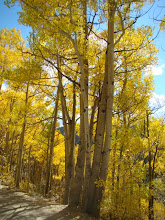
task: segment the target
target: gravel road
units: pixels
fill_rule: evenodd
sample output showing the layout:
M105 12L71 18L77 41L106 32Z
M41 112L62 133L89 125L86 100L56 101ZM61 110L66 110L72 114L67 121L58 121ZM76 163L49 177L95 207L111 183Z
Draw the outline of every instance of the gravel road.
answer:
M74 220L93 220L93 218L90 218L86 215L80 212L79 213L77 209L71 209L64 205L58 205L53 202L43 198L34 196L31 196L26 193L16 191L8 189L8 187L0 185L0 220L69 220L73 219Z

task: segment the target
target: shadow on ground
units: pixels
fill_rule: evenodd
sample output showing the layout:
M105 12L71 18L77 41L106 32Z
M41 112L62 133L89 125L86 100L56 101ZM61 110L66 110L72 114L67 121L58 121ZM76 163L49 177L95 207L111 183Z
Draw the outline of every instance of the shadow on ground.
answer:
M0 220L73 220L88 220L88 219L92 220L94 218L89 218L89 216L80 212L76 209L72 209L64 205L58 205L45 199L41 198L37 198L30 196L26 193L13 191L3 187L1 187L0 192Z

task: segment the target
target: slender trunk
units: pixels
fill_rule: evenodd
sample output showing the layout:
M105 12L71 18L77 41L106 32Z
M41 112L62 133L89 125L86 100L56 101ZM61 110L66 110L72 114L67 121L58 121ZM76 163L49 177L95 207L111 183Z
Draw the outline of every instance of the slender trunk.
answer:
M76 107L76 97L75 82L73 85L73 104L72 115L72 119L70 125L69 133L70 139L70 150L69 161L69 165L70 179L73 178L74 178L75 172L75 127L76 123L75 123Z
M151 163L152 161L151 146L149 136L149 115L147 110L147 134L148 144L149 160L149 204L148 209L149 207L149 212L148 219L150 220L154 220L154 213L153 204L154 200L153 193L153 178L152 167Z
M29 148L28 161L28 169L27 176L28 174L27 179L27 187L26 191L29 193L30 179L30 162L31 152L32 146L31 144Z
M66 103L66 99L65 99L63 86L62 81L62 76L60 71L59 72L58 70L59 85L59 89L61 102L62 108L63 122L65 138L65 189L63 202L64 204L68 204L69 197L70 183L69 167L70 151L71 146L70 145L70 135L68 135L72 132L69 133L69 129L71 128L71 120L68 111ZM61 61L58 55L57 57L57 65L59 70L60 70L60 64Z
M57 93L56 101L54 109L54 115L52 124L51 133L51 140L49 150L50 150L48 159L47 174L46 182L45 191L45 195L47 195L49 191L50 187L50 183L52 170L52 163L54 152L54 144L55 134L56 128L57 118L58 108L59 92L59 87Z
M116 142L113 147L113 156L112 161L113 159L112 166L112 192L114 192L115 182L115 175L116 161Z
M52 133L48 134L48 141L46 155L46 169L48 169L49 163L49 159L50 145L51 134ZM47 181L46 183L47 177L47 171L44 177L45 178L45 182L44 195L45 196L46 196L45 192ZM51 128L52 126L52 120L51 122Z
M69 128L69 133L70 149L68 161L68 165L67 169L68 173L68 184L67 188L68 188L67 192L67 196L66 198L68 203L67 204L70 202L70 198L72 197L71 190L72 183L74 179L75 173L75 121L76 107L76 103L75 84L73 84L73 105L72 116L72 120L70 121Z
M69 203L69 199L70 183L70 177L69 172L70 174L69 167L69 162L70 148L70 144L69 140L70 142L69 138L70 138L69 136L67 123L68 122L64 121L64 117L63 120L64 130L65 136L65 190L64 195L63 204L67 204L66 205ZM63 114L64 116L64 113Z
M37 182L37 190L40 194L44 195L45 191L44 193L43 182L43 177L44 169L43 168L44 162L43 161L40 163L38 163L38 174L37 179L38 177ZM45 176L44 177L45 179Z
M13 132L11 145L10 148L10 155L8 163L9 163L9 168L10 166L9 170L11 171L12 170L13 156L13 149L15 134L15 129Z
M63 121L65 137L65 188L63 204L67 204L69 203L70 187L72 177L74 174L74 161L75 141L75 124L76 104L75 85L74 83L73 88L73 106L72 119L70 118L67 107L63 89L62 80L62 76L60 72L61 71L58 71L59 83L60 91L60 95L62 107ZM60 62L59 57L57 57L57 61L58 69L60 69Z
M25 104L25 111L24 118L23 122L22 129L20 137L19 147L18 152L17 161L16 172L16 176L15 183L17 188L19 188L19 186L21 179L22 163L23 150L24 144L24 138L25 134L26 122L27 112L28 96L29 86L29 82L27 85L26 95Z
M123 150L124 146L122 145L120 149L119 163L118 166L117 173L118 171L117 176L117 193L119 193L120 183L120 174L121 162L123 155Z
M86 144L85 142L86 147L85 164L85 175L83 188L82 205L83 209L86 210L87 204L88 190L89 186L89 182L91 174L91 139L89 127L88 114L88 74L89 76L88 69L88 31L87 12L87 1L84 1L82 0L83 14L83 26L84 34L83 53L84 72L84 86L86 94L86 98L83 98L84 106L87 106L86 109L87 112L85 112L84 117L84 125L85 133L84 131L85 138ZM80 81L83 83L83 80Z
M116 165L116 152L117 148L118 136L118 132L119 126L120 116L118 112L118 116L116 124L115 140L115 143L113 147L113 151L112 166L112 187L113 199L115 199L114 196L115 183L115 179Z
M125 144L127 137L127 126L126 115L124 111L123 114L123 122L124 134L123 141L120 148L120 152L119 161L118 167L117 182L117 197L121 196L119 195L120 181L120 171L121 165L123 154L123 152Z
M10 138L9 135L10 135L9 131L7 131L5 141L5 154L7 155L8 154L9 146L9 142Z
M94 104L92 108L92 111L91 116L89 129L90 143L92 146L93 132L94 122L94 118L96 110L96 109L98 105L99 98L97 97L94 102Z
M22 165L23 150L24 142L25 129L26 125L26 119L24 119L24 121L21 134L20 139L18 153L17 163L16 170L16 179L15 183L17 188L19 188L19 185L21 181Z
M85 161L85 151L86 141L84 137L85 136L84 131L84 114L82 110L83 109L84 109L83 101L82 100L82 96L80 96L80 130L79 147L78 152L77 163L75 169L75 175L72 181L70 195L70 199L69 204L73 206L78 206L79 204L81 194L82 190L83 181L84 177Z
M82 196L82 188L83 190L83 207L86 206L86 199L88 184L91 168L90 150L89 135L88 109L88 61L87 57L88 43L88 37L87 16L87 3L86 1L82 1L83 17L83 26L84 34L83 32L84 37L83 44L83 59L78 48L77 42L76 41L72 41L79 61L81 74L81 84L80 105L80 138L78 154L77 162L75 172L75 176L71 187L70 200L70 205L79 205L80 199L81 194Z
M8 126L6 135L5 144L5 153L8 157L9 146L10 148L9 144L10 140L10 131L9 131L12 120L11 118L11 114L13 110L13 106L15 101L12 99L11 98L10 109L10 117L8 122Z

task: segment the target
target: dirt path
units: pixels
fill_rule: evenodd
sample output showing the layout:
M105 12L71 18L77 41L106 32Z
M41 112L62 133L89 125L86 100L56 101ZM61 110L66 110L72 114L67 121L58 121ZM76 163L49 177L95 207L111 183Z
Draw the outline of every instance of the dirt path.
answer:
M21 192L17 192L13 190L9 190L8 188L4 186L0 186L0 220L72 220L70 219L77 220L93 220L93 218L90 218L86 215L81 213L76 210L71 209L64 205L58 205L45 199L41 198L36 198L33 196L29 196L28 194Z

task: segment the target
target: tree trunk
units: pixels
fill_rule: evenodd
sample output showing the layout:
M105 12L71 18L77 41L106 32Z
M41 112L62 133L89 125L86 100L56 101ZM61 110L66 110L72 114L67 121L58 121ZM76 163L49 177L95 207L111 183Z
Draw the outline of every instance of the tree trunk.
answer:
M65 189L65 204L69 204L70 199L71 195L71 190L72 182L74 178L75 172L75 123L76 105L76 99L75 88L75 84L73 84L73 105L72 114L72 118L69 123L68 126L68 144L69 150L67 159L68 161L66 165L67 165L65 172L67 172L67 179Z
M24 144L24 139L25 133L26 123L27 109L28 99L29 83L27 85L26 95L25 104L25 110L24 119L22 127L22 129L20 137L19 146L17 159L16 174L15 183L17 188L19 188L19 186L21 179L22 163L23 150Z
M52 169L52 163L54 152L54 143L55 135L56 127L57 117L58 109L59 93L59 87L57 93L56 101L54 109L54 115L52 124L51 133L51 140L49 150L50 150L48 160L47 172L46 183L45 190L45 194L46 196L49 192L50 188L50 184Z
M8 162L9 166L9 170L12 171L13 155L13 149L15 134L15 130L14 130L12 135L12 139L10 149L10 156Z
M60 95L62 107L63 122L65 137L65 188L63 204L68 204L69 202L70 190L71 180L74 175L75 169L74 161L75 149L75 124L76 104L76 97L75 82L73 85L73 101L72 118L70 118L67 107L66 102L65 96L64 95L64 91L62 83L62 76L60 71L58 71L59 83L59 88L60 86L59 92L60 90ZM60 69L60 61L59 57L57 57L57 61L58 69Z
M5 153L8 157L9 146L10 147L9 145L11 144L9 144L10 140L10 126L12 121L11 116L11 114L13 110L13 106L15 101L12 99L11 98L10 109L10 115L8 123L7 134L6 132L5 146Z
M10 136L9 138L10 133L11 132L7 131L5 141L5 153L7 156L9 148L9 144ZM9 128L9 123L8 125L8 130Z
M66 102L64 94L64 91L62 81L62 77L61 73L62 72L58 71L59 84L59 88L61 103L62 107L63 123L64 128L65 142L65 190L64 195L63 204L68 204L69 194L70 185L69 168L69 163L70 147L70 143L69 128L71 121L67 108ZM58 69L60 70L60 59L58 55L57 57L57 63Z
M76 108L76 97L75 82L73 85L73 105L72 114L72 118L69 128L70 145L70 149L69 162L69 167L70 179L73 178L74 178L75 172L75 126L76 122L75 124Z
M151 163L152 161L151 146L149 138L149 114L147 110L147 134L148 144L149 160L149 207L148 205L149 212L148 219L150 220L154 220L154 207L153 204L154 206L153 202L154 204L153 189L153 178L152 167Z
M101 136L101 145L99 146L99 150L98 154L93 155L99 158L97 165L95 158L94 159L92 172L95 171L95 178L92 178L93 187L92 188L93 195L92 196L89 200L88 207L88 212L93 215L95 216L99 216L100 212L100 205L102 198L105 182L107 177L108 169L109 158L111 142L112 124L112 110L113 104L114 82L114 18L116 7L115 2L109 0L108 3L108 34L107 55L107 70L105 67L106 74L105 72L106 86L106 110L105 108L106 113L104 117L105 122L103 125L105 128L105 139L104 148L103 146L104 132ZM96 187L95 181L99 181L99 187ZM98 169L98 171L96 171L96 166ZM98 126L98 131L99 129L99 124ZM97 148L95 145L95 149ZM100 135L100 133L97 134Z
M93 139L92 141L93 137L93 132L94 122L94 118L96 110L96 109L98 105L99 98L97 97L94 102L94 104L92 108L91 116L89 130L90 142L89 140L90 144L91 146L93 141Z
M31 152L32 146L31 144L29 148L28 161L28 167L27 176L28 174L27 179L27 187L26 191L29 193L30 179L30 162Z
M83 190L83 206L85 206L87 191L89 178L91 169L90 148L89 128L88 115L88 61L87 57L88 43L88 36L87 15L87 3L86 1L82 1L83 17L83 36L84 34L83 43L83 59L82 57L79 50L76 40L72 40L73 45L79 61L81 74L81 81L80 108L80 138L78 154L77 162L75 170L75 176L72 182L71 188L70 199L70 205L77 206L78 206L80 201L80 197L82 194L82 188Z
M115 184L115 177L116 163L116 142L113 147L113 151L112 166L112 194L114 192Z

